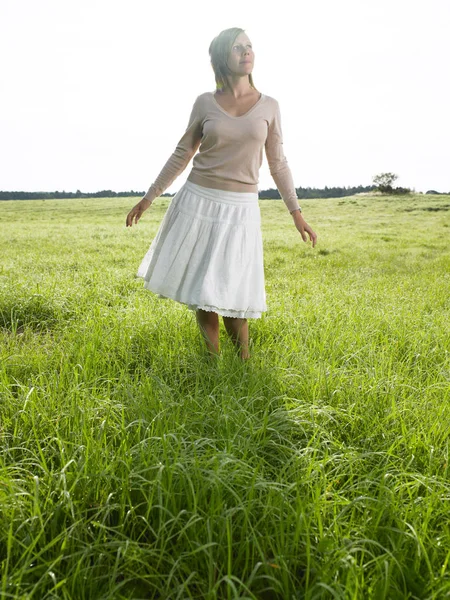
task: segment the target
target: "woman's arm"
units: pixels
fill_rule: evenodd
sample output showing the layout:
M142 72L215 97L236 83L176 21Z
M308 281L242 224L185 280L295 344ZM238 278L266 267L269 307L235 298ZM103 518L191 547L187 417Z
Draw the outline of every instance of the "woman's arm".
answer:
M200 101L198 97L193 106L187 127L175 150L162 169L158 176L145 195L144 198L152 202L154 198L160 196L184 170L196 152L200 144L202 135L202 112L200 106Z
M200 144L202 135L202 114L198 97L193 106L187 127L182 137L179 141L174 151L164 166L156 179L142 199L130 212L127 216L126 223L127 226L132 226L133 221L137 224L144 211L151 205L154 199L162 194L184 170L196 152Z
M303 217L298 201L291 171L283 150L283 140L281 124L281 117L278 102L275 101L276 105L274 114L268 128L268 134L265 145L265 149L271 175L283 199L293 218L296 227L305 242L310 239L314 248L317 240L317 235L307 223Z
M268 163L271 175L279 191L281 196L290 212L299 208L297 196L293 181L292 174L283 150L283 138L281 126L281 117L278 103L275 99L275 109L268 127L268 133L265 145L265 149Z

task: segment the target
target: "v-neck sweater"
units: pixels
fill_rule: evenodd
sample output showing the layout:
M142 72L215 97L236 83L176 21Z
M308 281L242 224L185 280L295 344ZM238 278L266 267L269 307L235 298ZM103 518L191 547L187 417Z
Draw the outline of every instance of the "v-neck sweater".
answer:
M175 150L144 197L151 202L163 193L185 169L193 157L193 165L187 180L204 187L237 192L258 192L259 171L263 158L263 148L265 151L271 175L289 211L299 208L298 201L291 172L283 150L283 142L279 104L275 99L262 93L257 102L242 116L231 116L217 101L213 92L205 92L197 97L193 106L187 127Z

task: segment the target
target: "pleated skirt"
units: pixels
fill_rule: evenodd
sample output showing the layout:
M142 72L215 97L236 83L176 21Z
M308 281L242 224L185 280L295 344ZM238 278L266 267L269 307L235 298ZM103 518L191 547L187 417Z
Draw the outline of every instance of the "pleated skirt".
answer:
M164 298L169 298L186 305L193 310L199 309L215 312L222 316L240 318L260 318L262 312L267 311L265 290L260 212L257 193L232 192L208 188L186 181L170 203L156 235L138 270L137 276L144 279L144 287Z

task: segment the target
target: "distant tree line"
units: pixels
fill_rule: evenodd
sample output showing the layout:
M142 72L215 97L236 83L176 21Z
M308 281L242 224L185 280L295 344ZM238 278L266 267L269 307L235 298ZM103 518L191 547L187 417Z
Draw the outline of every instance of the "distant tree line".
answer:
M390 173L384 173L373 178L375 185L367 186L339 187L328 187L322 188L302 187L296 188L297 197L301 199L324 198L337 198L354 195L360 193L368 193L378 191L385 194L408 194L412 191L408 188L392 187L393 181L398 177ZM51 192L0 191L0 200L24 200L39 199L43 200L58 199L89 198L130 197L143 197L146 192L140 191L125 191L117 192L110 190L103 190L91 193L86 193L79 190L75 192L56 191ZM279 191L275 188L268 189L259 191L259 199L281 199ZM172 197L176 194L165 192L161 197ZM438 195L441 193L434 190L430 190L425 193Z
M354 187L334 187L316 188L308 187L304 188L302 187L296 188L296 194L299 199L318 198L336 198L353 195L358 193L371 192L376 190L376 186L360 186L362 185ZM281 197L277 189L269 188L271 189L259 191L259 198L270 199L280 199Z
M103 190L93 193L85 193L78 190L75 192L68 192L62 191L48 192L0 191L0 200L21 200L40 199L44 200L57 199L90 198L129 197L135 196L142 197L146 192L130 190L130 191L115 192L111 190ZM301 199L308 198L334 198L353 195L357 193L374 191L376 186L358 186L356 187L347 187L303 188L296 188L297 197ZM280 199L281 197L277 189L270 188L270 189L259 191L259 198L270 199ZM174 193L164 193L161 197L172 197Z
M13 191L0 191L0 200L9 200L50 199L90 198L121 197L128 197L132 196L141 197L146 193L132 190L132 191L115 192L111 190L103 190L92 193L84 193L79 190L75 192L56 191L54 192L35 192Z

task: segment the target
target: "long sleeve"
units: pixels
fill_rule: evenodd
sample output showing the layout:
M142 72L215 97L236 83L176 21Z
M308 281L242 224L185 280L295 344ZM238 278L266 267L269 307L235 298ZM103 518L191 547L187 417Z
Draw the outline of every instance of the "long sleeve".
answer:
M187 127L184 134L178 143L175 150L168 160L155 180L151 185L144 197L151 202L157 197L161 195L185 169L197 150L200 144L202 135L202 111L201 113L199 98L197 98L193 106Z
M265 144L265 150L271 175L289 211L293 211L299 207L297 196L293 181L292 174L283 151L283 140L281 124L281 117L278 102L276 102L276 108L274 116L272 120L269 124L267 138Z

